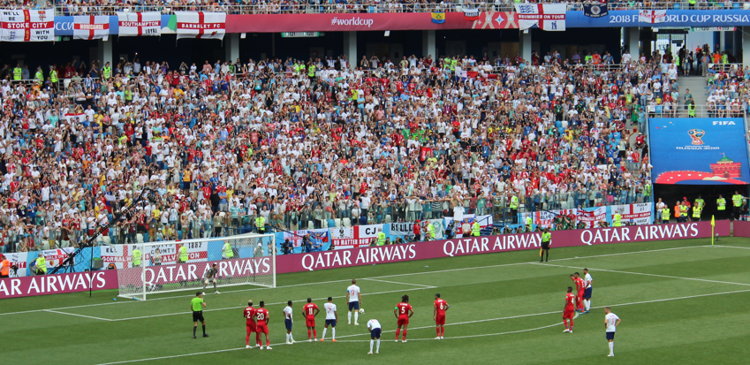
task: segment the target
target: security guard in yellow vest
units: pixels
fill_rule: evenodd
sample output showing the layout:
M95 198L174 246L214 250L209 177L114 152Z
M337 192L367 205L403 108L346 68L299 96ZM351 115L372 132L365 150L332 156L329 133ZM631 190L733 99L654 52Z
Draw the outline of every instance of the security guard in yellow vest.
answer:
M42 85L44 82L44 78L43 71L41 67L37 67L34 78L37 83L37 84Z
M36 275L45 275L47 272L47 267L46 260L44 256L40 251L39 254L35 262L36 271Z
M744 197L738 192L740 191L735 191L735 193L732 197L732 202L733 206L732 217L734 219L739 219L740 216L742 212L742 208L744 204Z
M475 237L479 237L481 234L481 228L480 224L476 221L474 221L472 225L471 234Z
M514 194L511 198L510 202L510 206L513 222L516 223L518 218L517 216L519 204L519 200L518 196Z
M669 208L665 208L661 210L661 215L662 223L665 224L669 223L671 213Z
M108 61L102 69L102 77L104 80L108 80L111 78L112 74L112 69L109 62Z
M316 70L317 68L315 64L311 63L307 68L308 77L312 79L313 78L315 78L316 74Z
M691 118L695 118L696 116L696 108L694 104L691 103L687 105L688 111L688 117Z
M17 65L17 66L13 68L13 80L16 81L21 81L23 76L23 70L21 66L19 65Z
M716 201L717 209L717 218L721 219L722 218L726 218L726 199L720 194Z
M428 236L428 240L434 240L436 237L435 227L432 222L428 222L427 227Z
M384 246L386 241L386 234L383 232L381 231L377 233L377 246Z
M622 215L619 213L615 213L613 216L613 221L612 226L615 227L621 227L622 225Z
M531 232L533 228L533 220L531 216L528 216L525 223L526 225L527 232Z
M189 259L188 251L187 247L184 244L179 246L178 253L178 263L187 263Z
M679 206L680 210L680 216L681 222L687 222L688 220L688 212L689 208L684 202L680 202Z
M701 220L702 208L703 210L702 206L698 205L699 204L694 204L692 208L692 217L693 221L699 221Z
M231 245L228 241L224 243L222 250L222 258L225 259L231 259L234 257L234 253Z
M258 233L265 233L265 218L261 215L255 218L255 225Z
M132 253L132 267L141 267L142 253L138 248L135 248Z
M55 67L56 66L50 66L49 77L49 79L53 86L56 86L59 80L57 71Z

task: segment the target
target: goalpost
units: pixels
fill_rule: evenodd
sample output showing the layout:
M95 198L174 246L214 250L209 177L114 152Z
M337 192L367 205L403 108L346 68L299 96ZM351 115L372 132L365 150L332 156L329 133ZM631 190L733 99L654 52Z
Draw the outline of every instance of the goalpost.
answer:
M191 290L195 292L204 288L213 290L213 283L205 279L207 272L215 265L217 272L215 278L218 288L234 286L251 285L272 288L276 287L276 244L274 234L247 234L227 237L144 243L125 245L123 257L126 268L118 270L119 297L144 300L150 295Z

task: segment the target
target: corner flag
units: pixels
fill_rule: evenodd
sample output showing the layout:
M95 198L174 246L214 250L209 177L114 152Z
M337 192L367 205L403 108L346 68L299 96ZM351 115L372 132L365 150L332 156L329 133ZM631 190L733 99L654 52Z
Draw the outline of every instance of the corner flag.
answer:
M715 217L716 216L712 215L711 224L711 242L712 246L714 245L715 237L715 232L714 234L715 226Z

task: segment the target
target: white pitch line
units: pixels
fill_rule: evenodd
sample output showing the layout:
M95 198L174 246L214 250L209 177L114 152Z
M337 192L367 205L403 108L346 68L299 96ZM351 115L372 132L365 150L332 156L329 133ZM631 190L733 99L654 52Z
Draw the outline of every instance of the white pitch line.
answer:
M750 250L750 247L746 247L729 245L716 245L714 246L707 246L710 247L729 248L742 249Z
M72 316L85 318L103 321L112 321L111 319L92 316L85 315L81 314L72 313L64 312L48 309L44 310L44 312L46 312L53 313Z
M372 278L365 278L361 280L365 280L379 282L393 284L403 285L410 286L415 286L422 287L426 289L438 288L437 287L437 286L428 285L415 283L408 283L392 281L385 280Z
M750 288L745 290L741 290L721 292L669 298L657 299L592 307L592 309L601 309L607 306L612 307L618 307L672 301L704 297L725 295L750 292ZM100 365L111 365L133 363L195 356L243 350L246 349L243 347L225 349L163 356L159 357L126 360L97 364ZM561 313L558 311L551 312L546 312L513 316L500 317L482 320L450 323L446 323L446 326L476 323L482 321L486 322L496 320L510 319ZM448 339L462 339L482 337L504 334L506 333L497 333L493 334L484 334L450 337ZM369 333L362 333L358 334L339 336L339 338L348 338L369 335ZM409 328L409 330L430 329L435 327L434 326L425 326ZM541 329L540 328L510 331L512 333L518 333ZM554 327L561 324L560 323L552 325L544 326L544 328ZM396 332L393 330L389 330L382 333L391 333ZM285 343L281 343L273 346L275 347L285 345ZM412 340L427 340L431 338L420 339ZM305 341L299 341L298 344L305 343ZM348 341L339 341L342 342L350 342Z
M378 276L363 279L375 279L401 277L426 274L462 271L493 268L510 266L525 265L533 262L517 262L511 263L477 266L449 269L427 271L399 274L394 274ZM603 254L555 259L552 262L602 257L610 257L635 254L687 249L711 247L710 245L700 245L698 246L686 246L667 248L626 252L610 254ZM41 312L50 309L57 310L83 308L132 303L141 303L137 301L117 301L115 302L109 302L72 306L58 307L12 312L0 313L0 316L21 314ZM280 289L303 286L335 283L340 282L349 282L347 279L318 282L302 283L279 286L274 289ZM152 298L147 301L165 300L182 298L195 296L193 294L184 295ZM223 293L243 292L258 290L267 290L271 288L248 288L246 289L228 290ZM726 246L740 248L735 246Z
M589 269L593 271L606 272L625 274L646 276L663 278L684 280L704 282L720 284L734 285L743 286L750 286L750 283L744 283L725 281L706 279L690 277L675 276L671 275L655 274L638 272L618 270L612 269L606 269L596 268L590 267ZM545 263L546 264L538 263L532 263L533 265L548 266L553 266L557 267L577 269L579 266L573 266L553 264Z
M164 317L184 315L190 314L192 312L177 312L175 313L169 313L123 318L109 319L109 321L118 322L139 319L146 319L158 317ZM423 290L436 288L435 287L420 287L405 289L366 293L366 295L377 295L398 293L402 293L406 290ZM204 310L204 312L231 310L237 310L245 308L244 306L238 307L237 305L232 307L226 307ZM282 302L266 303L267 306L285 304L288 302L284 301ZM325 300L329 297L321 297L319 298L312 298L313 301ZM331 298L338 299L346 298L345 296L334 296ZM299 299L296 301L305 301L306 299Z

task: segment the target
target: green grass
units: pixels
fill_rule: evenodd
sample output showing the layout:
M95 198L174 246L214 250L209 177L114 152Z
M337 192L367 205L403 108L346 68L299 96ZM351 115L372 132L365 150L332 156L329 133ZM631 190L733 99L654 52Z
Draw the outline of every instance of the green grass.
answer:
M750 240L739 238L722 239L720 247L707 247L707 240L668 241L553 249L550 264L536 264L534 251L460 257L315 272L279 275L277 289L229 288L220 295L206 295L209 338L192 339L189 306L190 292L150 297L148 301L112 301L115 292L95 292L91 298L85 293L3 300L0 304L0 339L3 363L97 364L133 360L162 364L230 364L249 361L278 364L366 364L374 363L445 364L556 364L565 363L606 364L747 364L750 348ZM323 297L334 296L339 308L338 342L285 344L281 310L286 300L294 300L296 341L307 339L300 311L304 299L310 295L322 307ZM573 335L562 334L560 317L565 287L570 285L568 274L588 266L594 278L593 313L577 317ZM244 322L241 312L247 299L265 300L272 315L270 326L273 351L244 350ZM409 294L415 310L406 344L392 342L395 320L391 311L402 294ZM359 278L366 314L360 317L360 327L347 326L343 294L350 278ZM615 359L606 358L602 307L608 304L624 320L617 333ZM432 299L437 291L451 304L445 340L436 342L432 319ZM363 324L370 318L378 318L385 328L380 356L367 356L368 336ZM318 335L322 332L323 315L318 316Z

